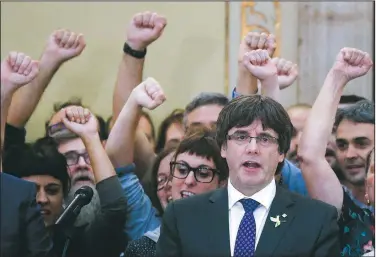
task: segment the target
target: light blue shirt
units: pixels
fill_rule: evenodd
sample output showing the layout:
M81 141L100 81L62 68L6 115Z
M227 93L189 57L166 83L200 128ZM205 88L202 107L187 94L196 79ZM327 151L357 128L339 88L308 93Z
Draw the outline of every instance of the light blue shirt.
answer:
M160 218L157 217L157 211L152 205L150 198L146 195L140 182L134 171L135 171L135 165L134 164L123 167L117 168L115 169L127 200L127 217L125 227L125 232L129 241L138 239L146 233L146 232L155 230L159 227L161 223Z

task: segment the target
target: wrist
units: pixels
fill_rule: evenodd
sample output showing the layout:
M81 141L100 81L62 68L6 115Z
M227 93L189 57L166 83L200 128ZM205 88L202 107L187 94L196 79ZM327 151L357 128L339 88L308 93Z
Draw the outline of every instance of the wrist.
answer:
M138 51L142 51L141 52L146 50L147 45L146 45L143 43L136 40L133 40L129 39L127 40L126 41L126 42L132 50Z
M262 85L262 87L266 88L270 88L279 87L278 81L278 77L277 73L275 73L263 79L259 79Z
M80 136L86 147L87 144L91 144L97 142L101 142L99 135L99 133L97 132L93 133L95 132L92 132L88 133L84 133L84 134Z
M47 66L50 68L55 69L62 65L68 59L65 59L58 57L56 53L51 52L47 50L42 55L40 59L40 64L43 65Z
M341 71L336 70L332 68L329 72L327 76L327 79L329 79L334 82L331 84L336 85L339 87L344 87L349 81L348 77Z

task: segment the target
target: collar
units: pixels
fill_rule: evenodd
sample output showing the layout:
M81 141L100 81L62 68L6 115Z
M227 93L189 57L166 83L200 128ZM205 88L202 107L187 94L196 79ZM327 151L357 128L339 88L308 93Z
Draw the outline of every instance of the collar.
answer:
M271 182L265 187L250 197L248 197L244 195L235 188L232 184L230 178L228 181L228 199L229 197L228 206L229 210L240 200L244 198L250 198L257 201L258 202L262 205L268 210L269 210L273 200L276 194L276 188L275 179L273 178Z

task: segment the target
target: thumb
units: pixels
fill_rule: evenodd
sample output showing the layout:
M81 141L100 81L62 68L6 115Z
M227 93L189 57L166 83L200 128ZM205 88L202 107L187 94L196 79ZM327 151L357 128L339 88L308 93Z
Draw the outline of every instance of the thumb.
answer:
M65 116L63 119L62 117L62 122L63 122L66 128L72 132L74 132L73 127L73 122L69 121Z
M254 65L246 58L244 58L243 61L243 65L250 71L252 71L254 69Z

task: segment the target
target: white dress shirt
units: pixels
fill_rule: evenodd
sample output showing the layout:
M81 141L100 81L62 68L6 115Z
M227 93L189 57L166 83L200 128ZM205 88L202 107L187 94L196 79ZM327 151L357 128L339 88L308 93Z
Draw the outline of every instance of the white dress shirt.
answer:
M235 245L237 234L240 224L245 212L243 206L239 201L240 200L246 198L250 198L260 203L260 204L253 213L255 219L256 225L256 235L255 250L259 240L269 212L271 205L276 193L276 185L274 179L264 188L250 197L244 195L236 189L234 187L231 183L230 178L228 181L229 217L229 225L231 256L235 255L234 254Z

